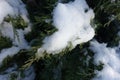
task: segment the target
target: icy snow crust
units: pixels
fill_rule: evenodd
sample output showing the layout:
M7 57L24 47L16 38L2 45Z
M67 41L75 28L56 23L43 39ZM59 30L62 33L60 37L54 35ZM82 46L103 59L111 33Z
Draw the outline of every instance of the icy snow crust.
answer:
M46 50L47 53L51 53L53 54L61 52L61 51L67 47L69 47L70 43L72 44L72 48L73 48L78 44L86 42L90 40L94 37L95 33L93 28L92 28L90 24L90 20L94 18L94 13L92 9L90 9L85 1L86 0L75 0L74 2L70 2L65 4L62 3L58 3L53 12L53 25L59 30L53 34L52 35L45 38L43 42L44 43L41 48L38 49L37 56L42 56L42 52L43 54ZM87 8L88 12L85 12L85 11Z
M9 55L10 56L12 56L18 53L19 51L19 50L23 49L27 49L29 48L28 44L24 38L24 34L28 33L29 32L31 28L30 27L31 25L27 16L28 15L24 4L23 4L21 0L0 0L0 32L2 35L2 36L10 38L12 42L13 46L11 48L3 49L0 53L0 65L4 58L5 58ZM5 23L4 18L8 16L8 15L14 18L18 17L16 16L21 16L24 20L27 24L28 22L28 27L23 30L21 29L16 29L17 36L14 32L13 26L11 22L6 22Z
M108 47L105 46L108 45L104 43L100 43L96 41L92 41L91 44L90 48L95 54L94 58L94 62L97 66L98 64L99 66L100 62L104 64L102 71L96 71L97 76L92 80L120 80L120 46L112 48Z

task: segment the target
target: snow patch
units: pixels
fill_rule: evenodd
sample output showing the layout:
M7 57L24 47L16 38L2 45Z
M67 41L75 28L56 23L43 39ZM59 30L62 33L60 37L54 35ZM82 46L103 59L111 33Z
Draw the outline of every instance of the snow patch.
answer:
M18 50L24 49L28 49L30 47L24 37L24 35L31 31L31 24L28 18L28 14L26 9L25 6L21 0L0 0L0 30L1 36L3 36L11 39L13 46L11 48L3 49L0 53L0 65L1 63L5 57L10 56L12 56L18 53L20 51ZM14 27L12 23L10 22L3 21L5 20L3 19L7 17L8 16L12 16L10 17L17 18L19 16L21 16L23 19L28 25L28 27L23 30L21 29L14 29Z
M30 68L24 70L24 72L22 74L26 76L24 78L20 76L21 72L16 70L17 68L17 66L15 65L12 67L8 68L5 72L5 74L0 74L0 80L11 80L11 75L13 74L17 75L16 76L15 80L34 80L35 78L35 71L32 65Z
M12 57L13 56L18 53L21 49L29 49L30 47L24 37L24 35L31 31L31 24L28 18L28 14L26 9L25 6L21 0L0 0L0 36L4 36L5 37L10 38L10 39L12 42L12 47L4 49L3 48L0 52L0 65L2 65L3 60L8 56ZM12 74L18 75L16 76L18 77L14 80L34 80L35 76L35 73L33 67L31 67L25 70L24 73L25 77L23 79L20 75L20 71L16 71L17 69L18 68L14 66L10 68L9 68L4 72L6 73L0 74L0 80L10 80ZM15 18L19 17L23 18L23 19L28 26L23 30L24 29L15 29L14 24L13 26L12 22L7 22L3 20L7 17L9 16L15 19Z
M5 58L9 56L11 57L12 56L18 53L20 49L21 48L15 47L13 45L13 47L5 49L3 49L0 53L0 66L1 64L4 59Z
M78 44L86 42L90 40L94 37L95 33L93 28L91 27L90 23L91 19L95 18L94 17L94 13L93 10L89 8L85 0L75 0L75 1L64 4L62 3L58 3L54 10L53 11L53 25L59 30L53 34L52 35L45 38L43 42L44 43L41 48L38 49L37 56L42 56L42 54L46 51L47 53L51 53L53 54L61 52L61 51L67 47L69 47L70 43L72 44L72 48L76 47L77 44L78 46Z
M105 64L104 65L102 70L100 71L96 71L97 76L92 80L120 80L120 63L119 65L120 61L120 51L117 50L120 48L119 46L117 47L112 48L105 46L108 45L104 43L100 43L96 41L92 41L90 45L91 45L90 48L95 54L94 57L94 62L97 66L98 65L101 63Z

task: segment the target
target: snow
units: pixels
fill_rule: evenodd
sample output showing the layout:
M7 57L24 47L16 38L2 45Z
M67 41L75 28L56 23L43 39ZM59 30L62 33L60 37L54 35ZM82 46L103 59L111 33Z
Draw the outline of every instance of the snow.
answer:
M119 50L120 46L111 48L106 46L108 44L103 43L100 43L96 41L92 41L90 45L91 45L90 48L95 54L94 57L94 62L97 66L98 65L101 63L105 64L104 65L102 70L100 71L96 71L97 76L92 80L120 80L120 63L119 65L120 61L120 51Z
M0 79L3 80L9 80L9 79L8 75L0 75Z
M29 49L30 47L24 37L24 35L31 31L31 25L32 25L29 20L27 11L25 7L25 6L21 0L0 0L0 30L1 36L3 36L9 38L10 38L10 39L12 42L12 47L2 49L0 52L0 65L1 65L4 59L8 56L12 57L13 56L18 53L21 49ZM8 80L10 79L10 75L13 73L17 75L18 75L17 80L34 80L35 76L35 73L33 67L31 67L27 69L24 71L25 77L24 79L20 77L20 73L19 71L15 71L17 67L13 66L14 67L9 68L4 72L8 74L0 74L0 80ZM3 21L5 20L3 19L9 16L11 16L13 18L18 18L16 17L21 16L25 22L25 23L29 25L23 30L24 29L14 29L14 27L12 23L10 22Z
M35 74L36 76L35 71L33 67L33 66L29 68L24 71L25 76L26 77L21 80L35 80Z
M76 45L86 42L90 40L94 37L95 33L93 28L91 27L90 23L91 19L95 18L94 17L94 13L92 9L88 7L88 6L85 0L75 0L75 1L63 4L64 3L58 3L56 7L54 8L53 13L53 25L59 30L57 31L50 36L46 37L43 41L43 44L40 49L39 47L37 54L35 55L39 56L43 56L42 55L45 51L50 54L55 54L60 52L66 48L66 47L70 47L70 43L72 44L72 48L76 47ZM88 10L86 13L85 10Z
M12 56L16 54L22 49L29 49L30 47L24 37L24 35L31 31L31 24L28 18L28 14L26 9L25 6L21 0L0 0L0 31L1 35L5 37L10 38L10 39L12 42L13 46L9 48L1 50L0 55L0 65L4 59L5 58L8 56ZM14 18L18 18L16 17L21 16L23 19L28 25L28 27L23 30L21 29L14 29L14 27L12 23L10 22L8 22L4 21L4 17L5 19L8 15Z
M67 47L72 47L72 49L76 47L79 44L84 43L89 41L94 37L95 33L95 32L91 25L90 26L90 22L94 17L94 13L92 9L88 6L85 0L77 0L71 1L68 3L59 3L62 1L60 0L59 1L57 5L54 9L52 14L53 16L53 24L58 30L50 36L48 36L43 40L43 44L38 50L36 55L39 57L43 56L43 53L46 52L50 54L54 54L59 53L65 49ZM0 30L1 36L3 36L9 38L12 42L12 47L0 50L0 65L1 65L4 59L8 56L12 57L12 56L16 54L22 49L29 49L30 47L24 37L24 35L31 31L31 25L32 25L29 20L27 11L25 7L25 6L21 0L0 0ZM100 63L104 63L103 68L101 71L97 71L96 69L95 73L98 74L92 79L95 80L120 80L120 43L119 46L111 48L106 46L108 45L104 43L100 43L94 40L90 42L90 49L95 53L94 58L94 63L95 65L99 65ZM24 71L25 77L26 78L21 78L20 76L20 72L15 70L18 67L14 66L12 67L7 69L6 72L8 74L0 74L0 80L9 80L12 73L16 73L14 74L18 75L17 80L34 80L35 76L35 73L33 67L31 67L27 69ZM4 20L8 15L14 18L18 17L16 16L21 16L28 25L28 27L23 30L21 29L16 29L16 34L14 31L13 24L10 22L5 22ZM51 19L46 19L46 23L47 22L51 21ZM114 2L116 0L111 0L111 2ZM88 61L91 57L88 57ZM120 35L120 31L118 34ZM113 18L112 16L111 20Z
M24 72L22 74L26 75L25 76L23 79L20 75L20 71L15 70L17 69L17 66L15 65L12 67L8 68L5 72L5 74L0 74L0 80L11 80L11 75L14 74L18 76L14 79L17 80L34 80L35 78L35 72L34 71L36 70L34 70L32 65L30 68L24 70Z
M6 58L8 56L13 56L13 55L18 53L20 49L18 47L14 47L13 45L13 47L5 49L3 49L0 53L0 66L1 64L5 57Z
M12 41L14 46L17 46L22 49L27 49L28 47L28 45L25 39L24 38L24 31L22 29L16 30L16 34L14 31L12 24L7 22L3 22L2 26L0 27L0 31L2 35L2 36L10 38Z
M1 24L4 18L5 17L9 14L11 15L15 15L14 14L13 8L5 1L7 0L0 0L0 24Z
M111 0L111 3L115 2L117 0Z

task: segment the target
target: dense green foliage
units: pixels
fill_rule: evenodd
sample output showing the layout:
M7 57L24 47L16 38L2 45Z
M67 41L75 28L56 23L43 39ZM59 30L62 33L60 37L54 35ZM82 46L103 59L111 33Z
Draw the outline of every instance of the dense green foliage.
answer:
M0 51L5 48L8 48L12 46L12 43L10 39L2 36L0 36Z
M78 46L73 50L64 54L64 55L57 54L55 55L46 55L43 60L42 58L39 62L35 63L36 74L37 72L36 80L89 80L95 76L94 70L97 69L97 70L101 70L102 68L102 64L98 66L94 65L93 62L93 57L94 53L92 53L89 49L85 48L87 47L86 45L88 44L85 44L81 46L81 49L80 46ZM87 53L86 51L87 49Z
M112 47L117 45L119 40L120 40L117 34L119 30L120 21L119 23L120 17L120 1L118 0L113 1L113 2L110 0L94 0L96 1L92 0L87 0L87 1L90 6L91 7L93 8L95 13L95 17L94 21L97 27L96 30L96 34L95 38L98 40L96 41L108 43L109 44L107 45Z
M56 31L56 30L52 24L51 25L52 21L52 17L51 13L54 7L57 0L43 0L45 1L41 0L32 1L34 0L29 1L29 0L26 2L28 6L27 6L31 21L33 24L32 32L27 35L26 34L26 39L30 42L32 40L33 40L32 43L33 44L37 46L38 45L39 47L41 43L42 45L42 40L47 36L51 34ZM34 43L38 43L39 44L34 44ZM48 22L45 21L48 20Z

